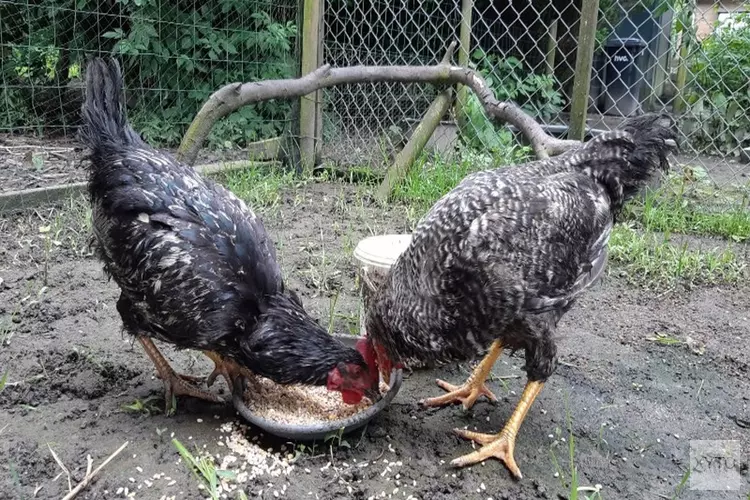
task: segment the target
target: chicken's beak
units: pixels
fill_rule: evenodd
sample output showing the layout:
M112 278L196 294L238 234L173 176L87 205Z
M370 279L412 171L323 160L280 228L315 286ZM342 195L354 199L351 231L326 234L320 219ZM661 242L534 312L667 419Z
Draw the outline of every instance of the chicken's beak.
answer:
M370 388L372 389L370 389L366 390L364 394L373 404L377 403L382 397L382 396L379 390Z

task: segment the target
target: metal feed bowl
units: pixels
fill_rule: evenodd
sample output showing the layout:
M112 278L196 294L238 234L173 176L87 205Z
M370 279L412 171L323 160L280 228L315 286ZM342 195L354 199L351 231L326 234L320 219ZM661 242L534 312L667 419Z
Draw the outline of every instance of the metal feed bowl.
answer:
M345 434L361 428L370 421L391 403L400 389L402 382L402 369L392 371L390 388L377 403L354 415L343 419L304 425L296 424L286 424L262 418L254 414L244 401L244 383L234 383L233 403L237 411L246 421L270 434L283 438L296 441L304 441L321 440L334 433L342 432ZM354 346L359 337L345 335L333 335L347 345Z

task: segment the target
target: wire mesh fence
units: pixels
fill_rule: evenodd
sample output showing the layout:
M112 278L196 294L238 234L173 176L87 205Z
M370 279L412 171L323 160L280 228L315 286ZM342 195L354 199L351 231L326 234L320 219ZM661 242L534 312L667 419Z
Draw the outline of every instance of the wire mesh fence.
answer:
M129 116L135 127L150 143L171 149L177 145L196 112L213 91L229 82L292 77L297 73L297 0L209 0L205 1L127 0L1 0L0 7L0 146L5 146L2 180L4 189L34 187L45 182L59 183L79 179L82 173L73 163L74 134L78 126L83 93L82 68L87 58L96 55L116 55L123 65ZM246 107L216 125L207 144L210 149L238 148L250 141L277 136L290 120L290 102L278 101Z
M590 89L587 126L590 133L617 127L627 115L663 110L679 114L683 162L696 166L697 176L704 172L719 185L746 183L750 167L741 163L742 149L750 146L750 30L747 3L683 0L600 0ZM551 133L566 134L575 72L582 4L549 0L494 2L488 0L440 2L409 0L402 2L353 2L330 0L326 6L324 60L336 65L371 64L436 64L451 40L459 39L463 8L471 16L471 31L467 63L485 75L499 99L512 99L546 126ZM324 155L354 163L380 162L402 146L406 136L436 95L432 88L401 84L363 84L329 90L326 94L324 121ZM437 129L432 145L443 153L459 142L488 150L507 150L515 141L508 129L493 133L474 96L469 96L460 116L452 116Z
M8 154L2 174L3 190L14 184L13 162L29 165L60 182L75 179L75 175L48 170L56 154L70 161L82 95L81 66L93 54L115 54L123 61L131 120L148 141L163 147L175 147L196 111L212 91L229 82L292 77L299 65L298 0L208 0L204 2L56 0L0 0L0 137ZM750 146L750 31L747 2L679 0L600 0L588 111L588 128L591 133L616 127L628 114L659 110L673 111L680 116L682 160L720 185L746 184L750 167L741 162L742 151ZM359 2L328 0L323 8L322 61L338 66L367 65L434 64L441 59L450 42L460 38L462 21L471 29L462 59L485 75L499 99L512 99L544 124L551 133L565 135L569 123L582 5L554 0L495 2L488 0L454 0L446 2L416 0ZM403 145L438 91L429 85L379 83L337 87L324 91L322 150L324 160L353 164L386 165ZM519 148L517 136L508 128L492 128L474 96L470 95L442 121L427 148L449 155L459 143L481 151L500 153ZM276 136L291 124L290 102L272 101L241 109L216 125L206 149L240 150L247 142ZM28 149L50 148L45 167ZM33 175L16 188L39 185Z

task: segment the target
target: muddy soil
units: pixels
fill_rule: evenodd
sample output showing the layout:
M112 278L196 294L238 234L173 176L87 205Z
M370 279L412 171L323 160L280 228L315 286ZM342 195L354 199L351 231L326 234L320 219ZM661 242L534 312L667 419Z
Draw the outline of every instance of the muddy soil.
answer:
M163 416L163 386L140 347L122 336L115 304L118 288L103 277L98 262L62 244L47 252L16 234L19 218L3 222L5 247L0 256L0 376L8 370L8 383L0 397L0 499L61 498L68 490L68 480L50 453L51 448L69 470L73 485L84 477L87 455L94 459L94 467L127 440L129 445L78 498L206 498L170 441L172 437L211 454L229 469L243 473L230 483L254 498L328 499L407 498L434 499L568 499L566 483L570 477L569 442L574 439L574 461L580 486L601 485L602 499L672 499L688 467L691 439L740 440L744 452L740 491L697 491L686 484L679 499L747 499L750 489L747 461L750 445L750 287L716 287L673 293L628 288L612 273L560 322L559 338L561 364L533 406L519 434L515 456L525 478L515 482L497 460L457 471L448 464L452 458L471 451L472 446L451 434L452 428L469 426L489 433L499 430L512 411L523 388L522 355L500 358L490 385L500 399L495 405L481 399L469 413L458 407L424 411L416 401L440 393L435 376L461 383L470 369L467 363L409 375L393 404L364 431L343 437L342 443L308 443L305 449L258 434L256 428L242 430L233 408L180 398L175 416ZM353 187L341 184L309 184L287 193L281 205L262 211L281 254L284 272L311 312L326 325L333 304L336 331L356 330L357 301L351 252L359 239L371 233L402 232L410 228L403 209L379 212ZM205 376L211 365L202 355L162 348L179 371ZM251 467L240 454L240 447L258 457L264 448L294 461L290 466ZM152 397L157 408L150 414L127 411L123 406ZM681 341L666 346L651 341L659 333ZM239 498L237 490L225 498Z

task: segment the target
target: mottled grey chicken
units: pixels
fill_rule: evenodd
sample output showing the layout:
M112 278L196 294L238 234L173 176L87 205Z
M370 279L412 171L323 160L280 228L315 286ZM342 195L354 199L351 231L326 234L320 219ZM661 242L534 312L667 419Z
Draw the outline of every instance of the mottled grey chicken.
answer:
M607 245L613 225L624 204L660 170L668 169L667 154L676 147L674 122L670 116L649 114L627 120L620 130L603 133L580 147L555 158L471 174L437 202L417 225L409 248L401 255L371 301L365 328L385 380L393 367L415 362L430 365L486 355L461 388L438 380L438 384L450 393L423 402L430 407L460 401L468 409L481 394L496 399L483 383L503 348L524 349L528 382L518 406L500 434L492 435L456 430L462 436L484 445L480 450L452 461L460 466L479 462L492 456L502 459L516 478L522 477L513 455L516 434L531 404L556 366L557 355L554 334L557 323L579 295L601 276L607 262Z

